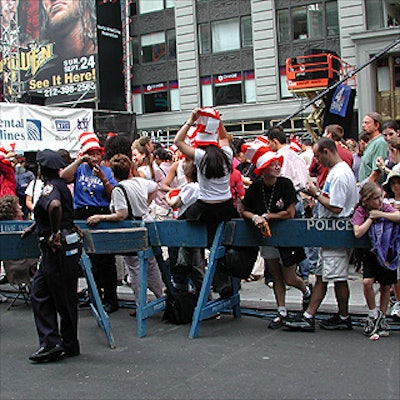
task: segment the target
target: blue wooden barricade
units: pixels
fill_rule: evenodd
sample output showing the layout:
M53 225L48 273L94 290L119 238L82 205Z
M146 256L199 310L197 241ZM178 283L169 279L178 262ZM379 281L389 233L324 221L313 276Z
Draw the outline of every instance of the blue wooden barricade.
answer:
M88 290L91 303L90 306L100 328L104 330L108 341L111 348L115 348L115 344L111 329L111 324L108 316L103 307L92 272L92 265L87 253L106 254L115 253L122 254L137 251L143 255L140 258L140 269L146 270L147 259L143 256L148 247L147 229L144 227L133 227L129 224L125 224L126 228L105 229L107 230L95 229L83 229L84 237L84 249L80 260L83 272L88 284ZM4 260L37 257L40 255L37 239L35 235L29 235L22 239L20 237L21 232L32 223L27 221L23 222L9 221L0 221L0 259Z
M240 317L240 296L238 290L238 280L233 279L233 294L230 298L207 301L218 259L224 255L225 246L258 246L262 245L288 247L294 246L315 247L336 247L359 248L371 247L367 237L356 239L353 234L351 223L345 219L296 219L270 223L272 238L262 238L260 232L248 221L237 219L219 225L211 248L205 277L194 314L189 337L194 338L198 336L201 321L223 310L231 307L235 318ZM137 308L137 334L140 338L146 334L146 318L165 309L165 297L146 303L147 277L147 258L154 254L161 263L160 246L191 247L207 247L207 231L205 225L183 221L169 220L143 224L137 221L124 221L117 223L101 223L95 227L88 227L84 221L76 221L85 234L85 252L120 254L137 251L140 261L139 292ZM18 239L20 232L31 223L20 221L0 221L0 259L37 257L39 253L36 238L31 236L23 240ZM103 311L91 271L90 260L85 256L82 261L88 283L92 291L92 309L101 311L95 314L99 324L105 331L111 346L114 346L107 314ZM133 238L132 228L139 229L141 239Z
M232 308L234 318L240 317L240 295L238 289L239 281L233 277L233 295L227 299L219 299L207 302L208 291L211 286L216 267L217 259L224 255L225 246L231 246L242 247L246 246L317 247L333 247L360 248L371 247L367 235L357 240L354 236L351 222L346 219L294 219L270 223L272 236L267 238L262 237L259 230L250 222L239 219L234 219L219 226L215 236L202 288L194 314L190 331L189 338L198 337L201 321L220 311Z

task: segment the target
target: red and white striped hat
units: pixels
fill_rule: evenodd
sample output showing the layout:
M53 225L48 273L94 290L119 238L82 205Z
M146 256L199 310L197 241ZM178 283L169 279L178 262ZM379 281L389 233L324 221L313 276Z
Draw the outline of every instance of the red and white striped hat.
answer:
M103 148L100 145L99 139L98 138L96 134L92 132L84 132L80 134L79 139L81 147L80 151L81 155L86 153L90 150L101 150L102 152Z
M291 149L297 153L301 152L302 151L302 147L301 143L296 139L298 138L292 138L290 141L290 149Z
M15 149L16 143L10 143L10 148L8 149L5 148L5 146L1 146L0 149L0 155L3 163L7 164L11 164L11 162L7 159L9 158L13 158L15 155Z
M197 134L197 130L196 127L192 126L188 129L188 130L186 134L185 141L188 144L193 147L195 147L196 138Z
M241 147L242 152L243 152L245 157L250 160L254 165L255 163L254 161L253 163L253 158L260 147L267 146L268 146L269 141L267 137L265 136L259 136L253 141L244 143Z
M255 162L253 163L256 167L254 171L255 175L260 175L262 171L263 170L269 166L272 162L277 161L279 162L282 167L283 161L283 156L279 156L268 146L263 146L259 148L254 157L255 158Z
M196 122L196 126L195 130L196 136L193 144L197 147L202 147L206 146L211 145L219 146L218 140L219 134L220 120L220 116L219 112L215 109L211 107L204 107L199 112L199 116Z
M267 144L269 139L263 136L259 136L252 142L246 143L242 145L242 150L244 153L246 158L250 159L251 163L255 165L254 173L257 175L261 174L262 170L269 166L273 161L278 161L282 166L283 162L283 156L278 156Z

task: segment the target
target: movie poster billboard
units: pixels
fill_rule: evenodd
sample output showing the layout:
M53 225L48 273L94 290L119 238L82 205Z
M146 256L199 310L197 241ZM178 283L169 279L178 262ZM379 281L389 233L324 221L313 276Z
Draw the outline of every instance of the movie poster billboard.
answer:
M2 43L2 57L0 65L0 72L4 80L10 79L9 72L11 71L13 82L21 82L20 93L28 93L32 95L44 96L44 105L92 101L96 98L97 62L98 45L97 36L96 0L0 0L2 17L1 39Z

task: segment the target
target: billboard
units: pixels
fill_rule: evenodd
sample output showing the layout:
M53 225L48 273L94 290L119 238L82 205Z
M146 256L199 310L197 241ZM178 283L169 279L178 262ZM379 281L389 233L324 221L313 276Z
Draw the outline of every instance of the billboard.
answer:
M0 64L0 73L7 89L7 79L21 84L19 92L44 97L44 105L68 103L98 101L99 75L99 57L98 34L101 42L106 32L109 39L111 31L116 40L105 45L114 49L114 53L117 57L112 60L122 70L122 44L121 29L116 29L112 24L121 26L120 1L87 0L0 0L3 16L1 33L2 57ZM102 24L98 26L98 13L113 15L113 20L108 25ZM123 80L122 73L116 77L116 81ZM110 80L110 76L103 75L102 79ZM124 93L118 95L124 98ZM108 51L102 48L101 52Z
M15 144L15 151L19 152L36 151L48 148L56 151L62 147L74 154L79 151L79 137L80 133L88 131L93 133L93 110L89 109L77 109L61 107L45 107L34 105L27 105L15 103L0 103L0 145L9 148L11 144Z

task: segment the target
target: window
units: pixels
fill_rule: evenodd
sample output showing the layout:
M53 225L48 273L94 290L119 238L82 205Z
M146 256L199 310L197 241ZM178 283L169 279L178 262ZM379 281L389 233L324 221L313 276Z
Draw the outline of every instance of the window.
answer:
M162 0L139 0L139 6L140 14L142 14L163 10L164 6L164 1Z
M330 36L335 35L339 35L338 11L336 1L331 1L326 3L326 14L325 12L326 17L326 21L327 35Z
M154 33L146 35L141 35L142 59L143 62L153 62L163 60L165 60L165 32L157 32L159 33Z
M202 106L215 106L246 103L252 103L256 101L256 89L254 75L254 71L245 71L244 73L238 72L216 75L212 77L202 77L201 80Z
M319 39L328 36L339 35L339 30L337 0L330 1L326 0L299 7L287 7L283 9L277 10L277 18L278 43L288 42L292 40Z
M132 45L133 63L135 64L139 64L140 62L139 53L140 51L139 40L137 36L136 36L132 38Z
M169 30L165 33L167 34L167 39L168 55L168 59L172 60L175 59L176 59L176 37L175 30Z
M322 5L317 3L307 6L307 28L310 38L319 38L324 36L324 25L322 22L323 20Z
M246 16L241 18L241 39L242 47L250 47L253 45L252 38L252 23L251 18L250 16Z
M158 32L145 35L141 35L142 62L144 63L161 61L176 59L176 37L175 30L169 30L165 32ZM134 53L135 51L135 37L132 42L133 48ZM136 57L136 54L133 55Z
M175 5L175 0L137 0L139 3L139 8L140 14L144 14L153 12L160 11L167 8L173 8ZM137 6L135 6L135 11L137 10Z
M134 112L138 114L145 114L161 112L176 111L180 111L180 100L178 82L176 81L168 82L164 82L144 85L141 87L137 86L133 88L134 100L133 102L134 106Z
M279 67L280 85L280 92L281 98L288 98L293 97L293 94L292 93L288 91L286 79L286 66L281 66Z
M211 51L210 28L209 24L205 24L199 24L198 28L199 44L199 50L200 54L209 54Z
M239 104L243 102L242 97L242 83L232 83L234 84L220 85L215 85L215 106L234 104Z
M294 39L306 39L308 35L307 34L307 16L306 7L297 7L292 10L292 21L293 25Z
M252 22L250 16L242 16L244 17L226 20L216 21L209 23L203 23L198 25L198 32L199 50L200 54L205 54L230 51L252 46Z
M290 27L289 14L289 10L280 10L277 12L278 30L278 42L281 42L290 41Z
M222 21L216 21L211 23L212 39L212 46L213 52L220 52L240 49L240 40L239 27L238 20L224 20Z
M167 92L155 92L157 93L153 93L145 94L144 97L145 113L152 113L168 111L168 97Z

